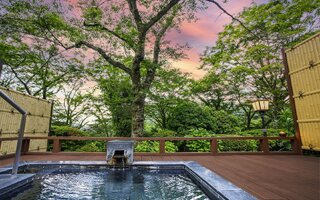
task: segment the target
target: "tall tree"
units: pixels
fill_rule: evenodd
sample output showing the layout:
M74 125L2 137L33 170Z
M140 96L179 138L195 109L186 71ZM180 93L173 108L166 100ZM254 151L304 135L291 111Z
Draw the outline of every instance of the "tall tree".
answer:
M110 67L110 65L104 61L100 59L99 61L95 62L93 66L90 70L90 73L94 81L98 82L98 87L102 93L100 96L103 106L108 108L110 112L111 116L113 135L116 136L128 137L131 135L131 131L132 117L131 113L132 101L132 85L129 76L120 69Z
M197 81L194 81L193 85L192 86L192 94L194 95L195 99L199 100L207 106L213 109L214 110L230 110L232 106L232 104L227 100L229 95L228 85L227 80L228 76L226 72L222 71L223 72L219 72L216 70L211 70L201 79Z
M15 41L7 38L4 40L0 41L0 58L3 62L3 80L1 84L4 86L9 86L20 91L25 92L30 95L37 96L46 99L53 96L60 88L63 83L67 82L71 79L76 77L80 78L83 67L82 64L79 60L67 58L60 53L57 48L53 45L45 47L43 43L34 41L32 44L25 44L20 41Z
M122 70L129 75L132 83L132 91L133 95L132 108L132 136L135 137L142 135L144 122L144 110L146 94L150 87L154 79L157 69L165 64L164 59L175 58L180 56L181 46L172 45L165 41L165 36L168 30L178 26L183 19L193 17L193 11L196 6L196 2L175 0L165 1L138 1L134 0L118 1L113 1L111 6L109 1L93 1L89 3L82 2L83 18L72 24L67 15L62 16L58 13L52 11L53 7L47 7L44 2L31 3L30 1L8 1L8 5L4 5L5 10L1 21L1 27L11 31L35 36L39 38L44 38L54 44L61 46L66 49L85 47L93 50L113 66ZM121 58L125 54L132 58L130 62L124 62Z
M61 92L62 96L56 100L54 116L54 124L65 125L71 127L82 128L88 124L90 120L89 119L91 112L90 113L91 108L90 103L92 99L92 91L88 93L88 92L83 91L84 81L82 80L77 80L68 85L64 86Z
M178 103L184 99L188 99L191 82L187 74L182 74L179 70L175 69L160 69L156 77L155 76L155 81L150 90L147 97L146 115L156 126L162 129L168 129L168 121L172 110Z
M173 28L178 28L182 21L186 19L190 20L194 19L194 14L196 10L203 7L203 0L143 0L129 0L113 1L93 0L89 2L85 1L81 1L82 15L76 15L76 18L71 18L72 14L65 9L67 2L52 0L51 6L47 6L49 1L13 0L4 0L2 4L0 23L2 28L8 32L17 34L20 38L28 36L40 38L68 50L76 48L85 48L93 50L95 52L112 66L121 70L130 76L132 84L132 131L131 136L136 137L142 135L144 126L144 112L146 96L155 77L156 71L161 67L165 66L167 59L177 59L181 57L184 45L173 44L165 39L166 33ZM208 0L207 1L215 4L226 13L227 13L215 0ZM129 63L125 58L131 58Z
M241 69L242 72L251 71L254 73L242 73L242 76L246 76L247 87L242 88L242 92L238 91L236 87L233 87L234 95L243 93L248 96L248 101L253 97L270 99L272 104L271 111L267 113L276 125L279 118L281 111L286 107L288 95L286 85L286 81L282 64L281 49L292 45L308 37L319 29L320 2L317 0L294 0L290 1L284 0L273 0L268 3L260 5L255 5L243 11L239 16L241 23L234 21L225 27L223 32L220 33L218 40L215 46L211 48L203 62L210 64L212 68L219 72L223 71L227 72L235 68ZM243 97L242 101L247 101ZM251 91L251 94L245 94ZM237 105L241 105L240 101Z

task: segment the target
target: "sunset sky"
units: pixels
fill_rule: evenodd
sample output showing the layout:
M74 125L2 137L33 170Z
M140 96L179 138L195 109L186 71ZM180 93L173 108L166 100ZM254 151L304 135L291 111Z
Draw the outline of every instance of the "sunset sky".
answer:
M222 12L217 6L212 3L208 3L208 8L197 13L198 20L192 23L184 22L181 26L181 32L173 31L169 32L166 37L175 43L183 44L188 43L191 48L190 50L186 51L188 58L182 60L177 62L172 62L173 67L179 68L183 72L191 73L192 78L199 79L204 76L206 72L198 69L201 64L200 59L200 55L203 54L206 48L214 45L217 38L218 33L222 31L224 26L225 25L231 22L231 18ZM261 4L266 3L270 0L228 0L227 3L223 3L223 0L217 0L220 4L223 7L231 14L235 16L245 8L248 7L254 3ZM68 0L72 5L77 5L79 0Z
M184 23L181 29L181 33L174 32L170 32L167 37L174 41L183 43L187 42L192 48L187 52L188 58L178 62L174 62L172 66L179 68L183 72L187 72L192 73L193 78L197 79L202 78L205 72L197 69L201 64L199 59L201 54L204 52L207 46L213 46L217 38L218 33L223 30L223 26L231 22L231 18L224 14L213 4L208 7L207 10L199 12L196 16L200 19L194 23ZM235 15L242 11L245 7L249 7L254 2L260 4L268 2L268 0L229 0L228 3L222 3L222 0L217 1L230 13Z

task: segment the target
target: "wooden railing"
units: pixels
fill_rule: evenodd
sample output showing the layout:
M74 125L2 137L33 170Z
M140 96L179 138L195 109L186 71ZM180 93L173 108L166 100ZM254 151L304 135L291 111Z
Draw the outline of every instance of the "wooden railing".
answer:
M50 136L48 137L24 137L21 150L22 154L34 154L47 153L49 152L29 152L30 140L49 140L53 141L52 152L49 153L61 153L61 147L62 141L99 141L122 140L147 141L159 141L159 152L152 153L148 152L144 153L134 153L140 155L211 155L234 154L298 154L298 148L297 143L295 137L235 137L193 137L189 138L175 137L141 137L137 138L115 137L60 137ZM201 140L210 141L210 152L165 152L165 141L199 141ZM223 152L219 152L219 147L218 141L220 140L224 141L229 140L235 141L244 140L254 140L259 141L259 151L239 151ZM290 141L291 145L291 151L269 151L269 140L283 140ZM17 140L17 138L0 138L0 148L2 141L8 141Z

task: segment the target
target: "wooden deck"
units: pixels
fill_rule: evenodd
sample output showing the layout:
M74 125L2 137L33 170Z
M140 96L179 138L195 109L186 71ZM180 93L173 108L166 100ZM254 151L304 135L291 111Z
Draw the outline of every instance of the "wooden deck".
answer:
M307 156L293 155L226 155L224 156L135 156L135 160L162 161L178 161L180 160L195 161L226 178L238 186L251 193L260 199L277 200L289 199L298 200L320 200L320 158ZM21 160L29 161L50 160L106 160L102 154L82 154L80 153L72 154L59 153L50 155L25 155L21 157ZM0 166L12 164L13 159L8 159L0 160Z

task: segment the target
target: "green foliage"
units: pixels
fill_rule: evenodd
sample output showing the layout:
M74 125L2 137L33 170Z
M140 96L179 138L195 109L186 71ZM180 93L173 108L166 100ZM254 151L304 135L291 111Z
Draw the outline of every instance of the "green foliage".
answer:
M187 141L186 144L187 150L193 152L210 152L210 141L206 140L200 140L196 141ZM184 137L211 137L215 136L215 135L208 131L204 129L192 129L194 130L189 130L187 135Z
M186 101L180 103L173 109L168 121L168 128L171 130L181 133L186 130L204 128L202 129L211 130L216 130L216 129L213 118L208 110L197 104L189 101L190 102Z
M268 127L290 129L292 126L288 117L282 118L282 113L288 108L288 96L282 61L281 50L284 47L289 47L317 32L320 19L320 4L319 0L294 0L290 1L284 0L277 0L262 4L254 4L240 13L238 17L246 28L235 21L227 25L219 35L218 39L214 47L208 51L203 59L205 67L210 67L209 74L198 84L203 85L196 92L197 97L207 105L217 110L222 108L223 110L234 112L243 117L247 129L251 129L251 121L254 116L249 103L258 98L272 99L270 109L266 114ZM203 101L201 97L206 97Z
M198 99L207 106L215 110L220 110L222 109L227 110L230 105L228 105L229 103L224 99L229 95L225 92L228 87L226 80L228 74L224 73L213 73L213 71L209 71L203 78L198 81L194 81L192 85L191 86L191 90L193 94Z
M50 136L90 136L89 133L87 133L79 129L71 127L65 126L52 126L51 129ZM61 151L76 151L82 147L86 145L87 142L85 141L63 141L62 139L61 144ZM49 152L52 148L52 141L49 141L48 146L48 147Z
M186 102L180 102L172 111L169 118L168 124L168 128L179 133L178 135L183 136L186 130L195 129L204 129L209 131L213 131L215 133L225 134L226 133L231 134L235 134L240 132L240 119L236 116L228 113L222 110L218 111L211 111L208 107L204 107L196 103L190 102L184 101Z
M238 133L239 135L244 136L262 136L262 129L253 129L251 130L246 130ZM267 129L267 135L270 136L279 136L279 134L282 130L283 131L285 132L289 134L286 136L293 136L293 133L289 132L287 131L289 130L283 129L277 129L269 128L271 129Z
M188 79L187 75L182 73L176 69L159 69L158 73L147 97L148 99L148 103L146 106L146 117L152 121L158 129L159 128L164 129L168 129L169 117L171 113L173 108L183 99L185 99L188 94L189 86L191 81Z
M135 147L134 151L137 152L159 152L159 142L153 141L140 141L142 142L138 142Z
M101 95L102 101L102 106L106 106L111 113L112 117L111 119L112 123L112 130L114 136L127 137L131 136L131 126L132 118L131 114L132 102L132 85L129 76L118 69L113 68L109 65L102 66L106 63L95 63L99 66L90 71L91 74L99 84L99 87L103 94ZM107 74L108 78L105 78L105 74Z
M135 152L159 152L159 142L155 141L141 141L143 142L138 142L136 146L135 147ZM165 144L165 151L168 152L175 152L179 149L175 146L175 144L169 141L166 141Z
M272 151L292 151L292 147L291 146L290 141L286 140L269 140L269 150Z
M295 132L294 127L294 123L291 109L288 107L286 107L280 114L279 120L277 124L279 128L284 129L283 131L287 132L289 135L293 135Z
M71 97L70 101L76 105L74 110L79 111L80 106L90 111L96 118L96 133L107 129L115 136L131 136L132 121L143 124L142 116L132 120L132 110L138 110L143 114L144 103L148 103L145 117L154 124L155 129L166 129L147 134L158 137L175 136L184 136L186 130L195 129L212 131L216 133L228 133L235 134L245 129L258 128L261 124L258 117L253 112L249 102L256 98L267 98L272 100L270 110L266 114L267 126L283 130L293 134L293 123L288 106L286 83L280 53L281 48L291 46L318 31L320 9L319 0L276 0L263 4L254 4L242 12L238 17L244 23L245 28L235 21L227 25L220 34L215 46L203 58L204 66L211 66L208 73L201 81L191 81L183 74L176 70L164 70L169 60L183 58L184 46L172 44L165 40L166 31L179 26L184 19L194 19L194 12L198 7L198 1L188 1L182 2L165 12L158 12L168 5L168 1L139 1L138 17L133 17L131 12L122 12L123 8L128 8L128 1L114 1L111 6L107 4L96 5L94 1L83 1L79 8L83 11L82 19L72 17L66 8L68 3L64 0L58 7L56 1L51 6L50 1L0 1L0 60L5 62L1 83L6 86L13 86L18 90L44 98L52 98L66 84L70 83L73 79L83 78L81 61L64 57L61 52L62 49L77 48L88 48L96 52L105 61L97 60L89 73L97 83L101 91L100 102L95 105L88 103L85 96L81 94ZM63 145L63 149L72 149L96 150L101 147L100 143L86 143L82 148L74 141L75 147ZM58 135L88 135L65 127L56 127L52 133ZM181 149L188 148L198 151L207 151L207 143L201 144L191 143L185 148L182 143L174 143ZM241 142L229 143L233 149L253 150L256 146L251 143L246 144ZM58 113L60 118L69 121L60 123L75 126L71 122L72 116ZM153 142L144 144L140 148L155 150L157 145ZM260 131L241 132L241 134L252 134L261 135ZM161 15L155 23L149 23L157 14ZM271 143L272 147L280 149L281 144ZM227 149L227 142L221 144L221 150ZM84 55L75 50L77 57L85 58ZM268 135L277 135L279 131L273 133L269 128ZM112 119L100 117L103 115L111 115ZM34 38L31 42L25 38Z
M241 129L240 126L240 119L236 116L232 114L227 113L226 111L221 110L219 111L213 111L212 114L212 118L213 116L215 126L214 133L219 134L235 134L239 133Z
M104 141L67 141L62 140L61 143L61 151L66 151L66 152L70 151L83 152L105 152L105 145L106 145ZM67 126L52 126L51 129L50 136L71 136L84 137L93 136L87 132L80 130L80 129ZM49 141L48 148L48 150L52 150L52 141Z
M87 21L88 24L88 22L91 23L99 23L102 18L102 14L103 14L102 10L98 7L97 6L93 6L93 7L86 8L83 15L84 17Z
M167 141L165 143L165 151L168 152L177 152L178 148L173 142Z
M51 129L50 136L89 136L89 133L88 133L77 128L75 128L67 126L52 126Z
M63 126L63 125L71 127L83 128L89 121L87 119L91 112L92 108L90 104L94 104L92 96L93 91L86 93L80 90L84 87L83 81L79 80L72 82L71 86L63 88L61 93L64 97L63 102L61 99L57 99L55 102L53 110L54 110L53 117L53 124Z
M258 143L256 140L218 140L218 149L220 152L229 151L258 151L259 144Z
M152 136L153 137L174 137L178 134L177 133L171 130L161 129L157 130L155 130L157 131L153 133Z
M9 40L7 38L2 41L0 37L0 58L5 64L4 66L5 70L3 75L11 80L10 87L34 96L40 97L44 99L52 98L55 94L62 86L64 84L68 82L74 77L80 78L82 75L81 70L83 66L81 64L77 59L67 59L62 56L55 46L50 46L46 47L41 43L34 42L32 45L24 45L21 41L13 39Z
M78 152L105 152L105 148L101 148L101 143L100 145L98 141L92 141L94 142L89 142L87 143L83 146L75 150ZM105 142L102 143L105 144Z
M41 0L37 1L23 0L16 1L6 0L0 2L0 26L1 38L4 31L8 37L5 40L10 41L14 37L22 40L31 38L28 44L32 41L43 41L42 47L46 47L52 44L56 46L60 53L71 49L75 50L72 54L85 60L91 60L89 57L93 55L90 51L86 51L82 54L76 49L91 50L95 52L93 58L96 62L98 56L108 64L107 71L101 70L98 78L99 85L106 103L112 114L112 120L116 136L130 136L131 132L136 136L141 136L143 131L145 99L156 76L159 69L169 66L168 60L176 60L184 57L183 51L188 45L173 44L165 38L167 32L180 26L184 20L195 20L195 11L203 7L192 1L181 2L177 1L144 1L136 4L129 1L117 1L106 3L94 1L81 1L78 8L68 1L52 1ZM114 76L107 73L115 69L121 71ZM82 16L73 14L82 12ZM69 53L62 53L70 57ZM105 64L98 67L104 68ZM131 127L136 130L130 131Z

